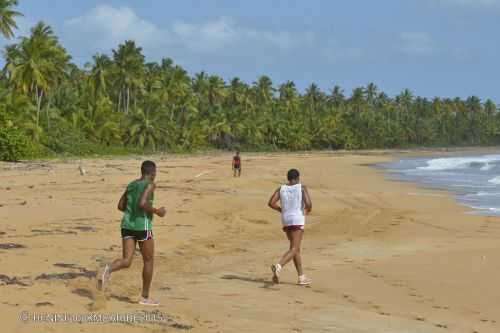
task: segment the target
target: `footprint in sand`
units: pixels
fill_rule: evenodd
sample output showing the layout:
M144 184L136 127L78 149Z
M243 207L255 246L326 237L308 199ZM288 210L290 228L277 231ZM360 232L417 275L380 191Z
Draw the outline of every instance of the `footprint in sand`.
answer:
M370 300L368 303L372 308L376 310L380 310L381 306L377 305L378 304L372 303Z
M136 302L131 299L131 298L127 296L122 296L113 294L108 297L111 299L113 299L122 302L132 304L136 304Z
M356 303L355 299L351 296L347 294L343 294L342 296L350 302L352 303Z
M436 327L441 328L448 329L448 326L445 324L435 324Z
M92 294L91 290L83 288L78 288L73 290L72 289L71 293L87 298L91 299L92 300L94 299L93 292Z

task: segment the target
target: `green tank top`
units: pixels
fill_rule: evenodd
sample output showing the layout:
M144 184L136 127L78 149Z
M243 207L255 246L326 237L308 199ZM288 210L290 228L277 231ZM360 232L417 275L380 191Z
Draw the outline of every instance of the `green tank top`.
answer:
M147 213L139 207L140 198L150 181L143 179L145 180L136 180L128 184L126 191L127 205L121 223L121 228L126 229L139 231L152 229L152 222L153 218L152 214ZM152 194L148 199L150 205L153 205L154 194Z

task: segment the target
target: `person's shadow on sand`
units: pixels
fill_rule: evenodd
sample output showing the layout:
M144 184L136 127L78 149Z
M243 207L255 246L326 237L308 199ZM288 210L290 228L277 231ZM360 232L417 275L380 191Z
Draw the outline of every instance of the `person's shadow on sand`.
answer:
M221 279L230 280L239 280L247 282L260 283L264 284L259 288L278 290L278 289L271 288L275 286L275 284L271 281L267 280L263 278L254 278L242 276L234 275L225 275L221 277ZM283 283L283 282L280 284L289 284L287 283Z

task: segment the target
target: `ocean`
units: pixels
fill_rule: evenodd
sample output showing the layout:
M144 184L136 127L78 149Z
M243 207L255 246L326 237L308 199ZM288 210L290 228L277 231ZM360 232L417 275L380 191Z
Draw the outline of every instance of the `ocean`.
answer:
M480 214L500 216L500 155L469 155L457 157L432 157L406 158L389 163L379 165L387 170L392 178L418 183L424 187L447 190L455 195L457 201L470 207L472 211Z

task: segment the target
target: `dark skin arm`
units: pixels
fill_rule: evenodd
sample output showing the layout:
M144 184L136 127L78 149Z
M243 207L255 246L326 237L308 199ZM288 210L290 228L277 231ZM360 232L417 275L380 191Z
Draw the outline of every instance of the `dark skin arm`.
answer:
M272 209L277 211L281 213L281 207L277 204L280 199L280 189L277 189L273 194L269 200L268 202L268 206Z
M302 188L302 189L304 208L307 213L310 213L312 209L312 203L307 187L303 185Z
M118 210L122 211L123 212L125 211L127 204L127 195L126 190L122 195L118 203L118 207L117 205Z
M153 183L149 183L146 188L142 194L139 201L139 208L146 212L151 214L155 214L161 217L165 216L166 212L165 208L163 207L157 209L153 207L149 204L148 199L154 192L155 188L155 184Z

